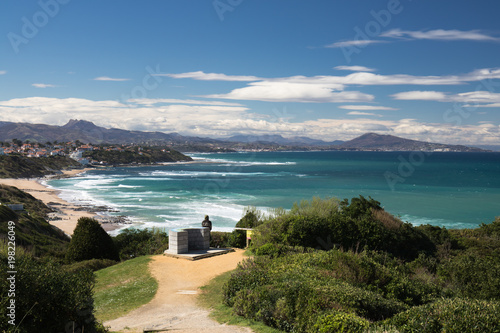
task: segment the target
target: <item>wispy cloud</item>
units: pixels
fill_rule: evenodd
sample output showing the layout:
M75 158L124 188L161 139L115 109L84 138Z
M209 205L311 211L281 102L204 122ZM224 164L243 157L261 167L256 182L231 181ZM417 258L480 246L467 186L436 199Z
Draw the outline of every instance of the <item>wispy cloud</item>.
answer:
M53 88L58 86L51 84L38 83L34 83L31 85L37 88Z
M498 103L500 103L500 93L495 93L488 91L475 91L456 94L449 94L444 92L434 91L408 91L391 95L391 97L397 100L421 100L443 102L448 102L469 103L470 107L472 103L477 107L497 107Z
M211 101L184 99L152 99L145 98L141 99L130 99L126 102L139 104L144 105L169 104L182 104L205 105L209 105L230 106L243 106L242 104L238 103L227 102L219 101Z
M197 80L216 81L257 81L262 80L261 78L254 76L229 75L218 73L205 73L202 71L194 71L196 72L191 72L175 74L153 74L153 76L165 76L174 78L179 79L188 78Z
M499 42L500 38L492 36L478 30L463 31L459 30L448 30L440 29L424 31L411 31L399 29L392 29L381 34L380 37L405 39L416 40L429 40L452 41L494 41Z
M356 111L352 111L347 113L348 115L363 116L372 116L381 117L383 116L379 114L364 112Z
M132 79L124 78L113 78L105 76L101 76L103 77L97 77L92 80L101 81L116 81L114 82L128 81Z
M333 69L340 70L350 71L359 72L374 72L375 70L376 69L366 67L364 66L337 66Z
M364 111L379 110L384 110L395 111L400 109L389 107L380 106L372 105L342 105L344 106L339 106L337 107L341 109L352 110Z
M4 70L0 70L0 75L3 75L7 73L8 72Z
M360 103L373 101L375 96L358 91L348 91L345 87L354 86L413 85L458 85L470 82L493 79L500 79L500 68L487 68L459 75L427 76L419 76L404 74L385 75L366 72L357 72L344 76L296 76L276 78L259 78L255 76L235 76L218 73L193 72L176 74L165 74L173 78L189 78L197 80L251 81L245 87L233 89L231 92L198 96L205 98L241 100L253 100L269 102L292 102L315 103ZM413 96L395 95L396 99L426 99L430 97L420 95L416 92Z
M387 41L377 40L364 39L362 40L354 40L337 42L330 44L324 46L327 48L340 48L359 47L364 47L368 45L375 44L387 43Z

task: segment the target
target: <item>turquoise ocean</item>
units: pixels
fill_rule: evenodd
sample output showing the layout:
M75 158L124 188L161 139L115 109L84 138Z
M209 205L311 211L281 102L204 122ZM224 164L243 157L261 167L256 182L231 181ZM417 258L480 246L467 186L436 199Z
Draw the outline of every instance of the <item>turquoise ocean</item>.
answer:
M279 207L290 209L294 202L315 197L336 197L340 199L356 197L360 195L373 197L389 212L414 225L429 224L451 228L475 228L481 223L491 223L500 213L500 153L397 152L322 151L318 152L249 152L210 154L190 154L196 162L146 166L107 168L89 171L77 177L47 181L47 185L61 191L60 196L66 200L77 204L107 206L115 211L107 214L129 216L135 228L158 227L167 230L180 227L199 226L205 215L209 215L216 231L230 231L243 214L245 207L254 206L263 210Z

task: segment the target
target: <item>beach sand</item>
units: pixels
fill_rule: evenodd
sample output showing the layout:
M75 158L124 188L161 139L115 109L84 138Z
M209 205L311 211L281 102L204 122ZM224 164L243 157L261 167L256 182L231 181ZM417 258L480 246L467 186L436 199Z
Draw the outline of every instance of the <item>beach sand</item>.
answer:
M48 222L62 230L68 235L72 235L73 231L76 226L77 222L80 217L88 217L93 218L97 215L95 213L82 210L82 207L70 203L62 199L58 195L58 191L45 186L40 182L44 179L33 178L35 179L11 179L0 179L0 184L12 186L16 187L21 190L30 194L52 208L57 209L57 212L51 214ZM73 170L63 171L63 175L60 177L73 177L90 169L77 169ZM101 224L106 231L110 231L119 227L115 224L107 224Z

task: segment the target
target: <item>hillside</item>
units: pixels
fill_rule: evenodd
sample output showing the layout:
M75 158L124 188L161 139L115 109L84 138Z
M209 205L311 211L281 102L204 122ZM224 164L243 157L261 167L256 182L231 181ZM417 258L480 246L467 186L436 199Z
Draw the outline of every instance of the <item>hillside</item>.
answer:
M374 133L368 133L351 140L343 143L339 146L343 148L365 150L365 149L376 150L414 151L424 150L433 151L437 150L448 151L473 152L485 151L479 148L469 147L461 145L451 145L435 143L406 139L390 135L382 135Z
M31 141L44 143L50 141L66 142L78 140L82 142L95 144L106 143L122 144L137 143L185 143L186 141L193 142L203 142L208 143L215 142L218 140L195 138L197 137L185 137L175 133L168 134L160 132L153 132L131 131L113 128L109 129L97 126L91 122L80 120L71 120L63 126L55 126L42 124L38 124L3 122L0 123L0 141L8 141L14 139L18 139L22 141L30 140Z
M300 137L296 136L294 137L286 138L280 135L235 135L225 140L231 142L250 143L254 143L258 142L263 143L268 143L284 145L297 146L303 145L308 146L325 146L338 145L343 143L345 141L336 140L332 142L328 142L321 140L312 139L307 137Z
M313 149L330 150L389 150L412 151L424 150L437 151L457 151L464 152L485 151L480 148L427 142L407 139L390 135L382 135L374 133L368 133L349 141L326 141L300 136L286 138L281 135L235 135L226 139L217 139L186 136L174 133L132 131L114 128L109 129L98 126L90 122L82 120L71 120L63 126L55 126L39 124L0 122L0 141L9 141L16 139L23 141L29 140L42 143L49 142L65 142L78 140L85 143L96 144L135 144L158 145L169 145L182 152L219 152L237 150L309 150Z
M97 150L86 152L85 151L84 156L89 158L106 164L113 165L140 164L148 164L169 162L188 161L192 161L192 158L172 149L166 150L166 147L135 147L130 149L121 151L107 150Z
M75 168L81 168L81 166L78 162L67 157L57 156L37 158L31 158L14 155L5 155L0 157L0 178L21 178L42 177L51 174L53 174L61 170Z
M62 231L49 224L45 219L51 210L49 207L29 194L11 186L0 185L0 239L5 239L8 232L8 221L16 221L15 225L16 245L28 249L33 254L37 256L43 256L48 255L62 258L64 255L64 251L69 242L69 237L65 235ZM17 213L5 206L10 204L23 204L25 210Z

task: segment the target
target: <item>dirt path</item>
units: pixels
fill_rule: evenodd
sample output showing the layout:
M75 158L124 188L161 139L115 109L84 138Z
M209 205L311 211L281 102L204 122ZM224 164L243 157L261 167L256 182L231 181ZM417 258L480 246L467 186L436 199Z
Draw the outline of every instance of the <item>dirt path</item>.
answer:
M126 316L103 323L107 326L111 326L111 331L132 332L142 332L144 328L157 330L164 329L178 333L197 333L201 332L226 333L233 332L237 333L252 332L250 329L233 326L221 325L208 317L209 311L196 306L196 299L200 287L207 284L214 277L225 272L236 268L238 262L244 259L243 250L239 250L235 252L200 260L192 261L162 256L155 256L149 266L152 274L157 280L159 285L157 293L152 301L133 311Z

